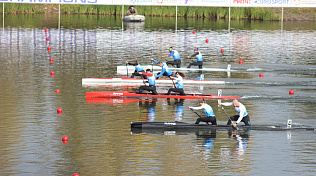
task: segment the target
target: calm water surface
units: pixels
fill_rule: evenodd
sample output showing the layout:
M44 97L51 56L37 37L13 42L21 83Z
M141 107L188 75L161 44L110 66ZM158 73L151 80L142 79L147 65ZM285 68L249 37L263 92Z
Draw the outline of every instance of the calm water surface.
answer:
M198 117L187 107L200 105L196 100L150 100L116 99L86 100L85 95L86 91L113 90L121 90L121 87L90 87L82 86L81 79L89 77L123 77L116 72L116 66L123 65L126 60L137 60L144 65L150 64L150 58L157 58L168 53L168 47L172 46L181 53L183 68L192 61L184 57L193 54L193 48L198 47L204 57L204 67L226 68L229 63L235 71L229 72L204 72L205 79L224 80L226 85L215 85L194 87L186 87L187 91L217 94L217 89L222 89L224 95L242 96L241 102L246 105L252 124L261 125L285 125L288 119L292 119L294 126L307 126L316 127L316 57L316 22L284 22L282 31L280 22L242 21L231 21L232 30L228 32L228 24L226 20L194 19L178 19L177 30L175 30L175 18L154 18L146 17L145 23L134 23L122 24L121 19L108 16L63 15L61 22L61 29L58 31L58 16L36 15L6 15L4 28L0 33L0 114L0 175L71 175L76 172L82 175L299 175L316 175L316 144L314 131L234 131L228 130L206 131L155 131L131 132L130 121L181 121L191 123ZM217 105L217 100L207 101L213 108L219 124L225 124L227 120L225 113ZM237 114L232 107L225 107L227 113L231 115ZM195 79L200 75L196 73L186 73L187 77ZM65 145L61 140L63 136L69 136L69 142ZM64 109L62 114L56 114L57 107ZM296 94L289 96L289 90L294 90ZM55 71L55 76L51 78L50 71ZM47 52L48 45L52 48L51 53ZM160 87L161 92L169 87ZM54 62L50 63L48 58L53 58ZM260 78L258 73L263 73L264 77ZM55 89L60 89L60 93L56 94ZM239 59L243 59L243 64L239 64ZM219 51L224 48L224 55ZM48 33L43 32L47 27ZM210 42L204 43L207 38Z

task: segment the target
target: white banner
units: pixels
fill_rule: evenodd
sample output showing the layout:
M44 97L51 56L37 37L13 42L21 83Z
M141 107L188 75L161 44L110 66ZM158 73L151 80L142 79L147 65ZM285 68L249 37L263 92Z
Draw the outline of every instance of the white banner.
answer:
M293 6L291 7L316 7L316 0L293 0Z
M159 6L204 6L208 7L212 6L217 7L316 7L316 0L0 0L0 2L9 3L24 3L47 4L75 4L98 5L138 5Z
M291 7L292 4L292 0L231 0L231 7Z

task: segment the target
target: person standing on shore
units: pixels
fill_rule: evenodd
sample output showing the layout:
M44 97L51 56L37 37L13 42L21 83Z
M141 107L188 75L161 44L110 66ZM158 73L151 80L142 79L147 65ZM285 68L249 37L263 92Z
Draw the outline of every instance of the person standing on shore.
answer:
M180 68L181 64L180 55L178 51L172 49L174 48L170 47L169 50L170 54L162 56L161 56L162 58L167 57L173 56L174 60L175 61L167 61L167 65L169 65L169 64L173 66L176 65L177 68Z
M187 68L189 68L193 65L196 65L200 68L198 69L202 69L203 64L203 60L202 55L198 50L198 48L195 48L194 50L194 54L190 56L188 56L188 58L195 57L196 57L197 61L198 62L193 62L189 64Z

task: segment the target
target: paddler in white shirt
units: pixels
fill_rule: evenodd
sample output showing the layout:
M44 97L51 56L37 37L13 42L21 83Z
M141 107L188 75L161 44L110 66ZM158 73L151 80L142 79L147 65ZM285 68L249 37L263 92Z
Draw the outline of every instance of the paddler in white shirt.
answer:
M243 123L244 121L245 126L250 126L250 119L247 112L246 107L241 103L237 101L239 100L233 100L233 102L229 102L221 103L222 102L217 103L221 106L221 105L228 106L234 106L236 110L238 113L238 115L233 116L228 120L227 125L229 125L233 122L230 121L235 121L237 122L232 125L235 127L236 127L236 125L242 121Z
M207 125L209 121L210 123L211 121L212 125L217 125L216 118L213 110L211 106L207 104L205 99L201 99L203 100L200 100L200 105L202 106L197 107L193 107L189 106L189 108L195 110L204 109L204 113L205 113L207 117L201 117L196 120L195 124L199 124L202 120L202 122L206 122Z

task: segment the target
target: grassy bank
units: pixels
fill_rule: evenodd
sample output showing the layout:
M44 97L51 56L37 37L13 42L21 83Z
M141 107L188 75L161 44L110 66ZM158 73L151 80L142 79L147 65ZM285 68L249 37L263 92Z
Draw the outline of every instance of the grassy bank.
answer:
M231 19L247 19L270 20L280 20L281 16L278 12L282 8L277 8L241 7L236 8L231 8ZM88 5L71 5L65 4L61 6L61 12L69 14L91 14L108 15L112 15L121 16L122 12L122 6ZM229 10L228 7L178 7L178 16L181 17L208 18L228 18L228 14ZM58 5L36 4L22 4L6 3L5 6L5 13L15 14L20 13L54 13L58 12ZM148 16L175 16L175 11L176 7L166 6L135 6L138 12L138 14L142 14ZM127 11L128 7L129 6L125 6L123 11ZM310 12L315 15L315 8ZM2 13L2 3L1 5L0 10Z

